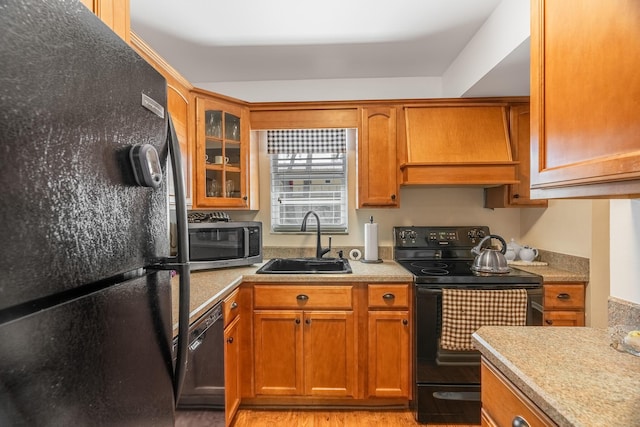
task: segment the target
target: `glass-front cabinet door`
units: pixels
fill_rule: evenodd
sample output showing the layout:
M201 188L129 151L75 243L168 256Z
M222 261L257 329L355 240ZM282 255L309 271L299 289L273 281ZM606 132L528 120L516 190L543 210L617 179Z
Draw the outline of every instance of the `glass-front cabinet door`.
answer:
M198 96L196 101L197 115L197 134L196 151L196 207L201 208L215 207L228 208L244 208L248 207L247 200L248 135L248 113L245 107Z

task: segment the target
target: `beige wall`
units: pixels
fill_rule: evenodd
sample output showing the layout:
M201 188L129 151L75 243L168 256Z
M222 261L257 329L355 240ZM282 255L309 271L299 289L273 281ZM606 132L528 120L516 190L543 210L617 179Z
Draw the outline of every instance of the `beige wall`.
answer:
M550 200L548 209L522 209L521 216L521 243L550 251L588 258L590 262L590 280L586 292L586 299L587 325L595 327L607 327L607 300L610 293L609 286L609 200Z

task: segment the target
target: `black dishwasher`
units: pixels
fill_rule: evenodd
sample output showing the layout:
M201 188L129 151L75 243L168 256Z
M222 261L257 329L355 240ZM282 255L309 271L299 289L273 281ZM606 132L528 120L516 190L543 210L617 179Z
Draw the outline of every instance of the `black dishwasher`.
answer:
M224 327L222 315L222 304L218 303L190 326L189 339L188 361L184 385L177 407L181 409L224 409ZM174 340L174 349L176 344Z

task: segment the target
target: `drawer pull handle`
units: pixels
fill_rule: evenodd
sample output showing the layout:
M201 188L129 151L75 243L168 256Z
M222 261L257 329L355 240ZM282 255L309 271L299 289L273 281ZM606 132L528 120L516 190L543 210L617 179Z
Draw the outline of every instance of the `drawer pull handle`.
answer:
M530 426L528 422L521 416L517 416L513 419L512 423L512 427L528 427Z
M238 308L238 303L235 301L234 300L230 306L230 309L233 310Z
M308 296L304 294L299 294L301 295L297 295L296 299L299 301L306 301L310 298Z
M382 296L383 299L388 301L391 300L395 299L395 295L391 293L387 293Z
M570 299L570 295L567 293L561 293L557 295L557 299L563 300L567 300Z
M227 340L227 343L232 344L234 340L233 337L229 337Z

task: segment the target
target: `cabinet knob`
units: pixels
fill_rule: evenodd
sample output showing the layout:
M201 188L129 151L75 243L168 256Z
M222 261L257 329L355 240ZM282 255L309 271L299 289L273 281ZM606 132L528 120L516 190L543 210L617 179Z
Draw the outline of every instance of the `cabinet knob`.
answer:
M403 320L402 322L404 326L405 324L405 326L409 324L407 323L409 323L407 319L403 319Z
M306 301L310 298L308 296L304 294L299 294L301 295L297 295L296 298L299 301Z
M520 198L520 195L516 193L516 194L513 195L513 198L516 199Z
M298 318L296 318L295 321L296 324L300 324L300 319Z
M521 416L517 416L513 419L512 423L512 427L529 427L529 423Z
M383 299L389 301L395 299L395 295L391 293L387 293L382 296Z
M561 293L557 295L557 299L563 300L567 300L570 299L570 295L566 293Z
M552 325L553 323L553 321L549 319L545 320L545 323L549 325Z
M311 324L311 319L309 318L308 317L305 321L306 324L309 325Z
M248 198L246 195L241 198L245 201L249 200L248 199Z
M396 195L394 194L391 195L391 200L395 200L396 199Z
M227 340L227 343L231 344L231 342L232 344L234 340L233 337L229 337Z
M230 309L233 310L238 308L238 304L235 300L230 306Z

